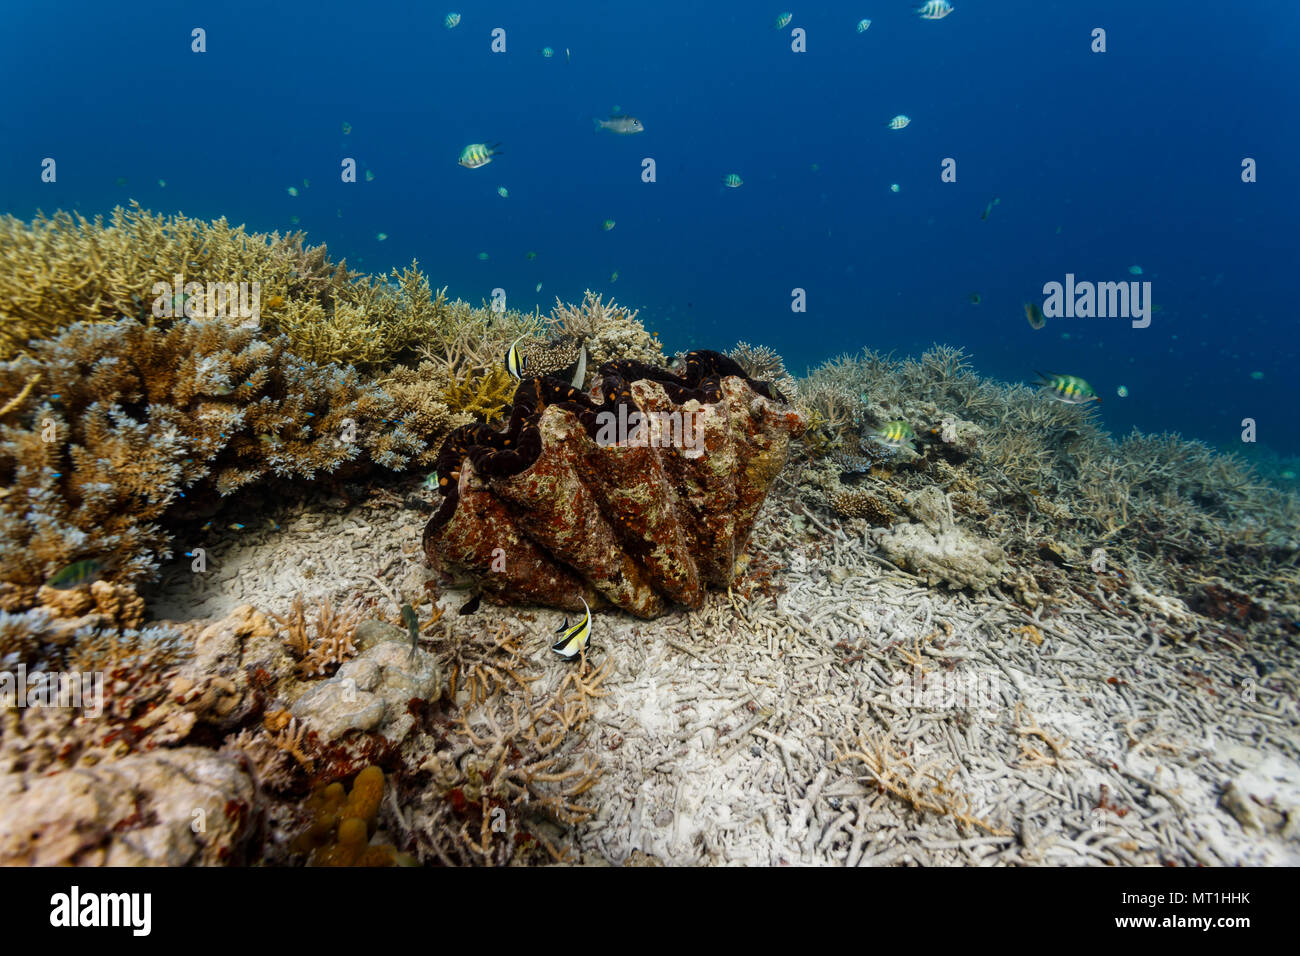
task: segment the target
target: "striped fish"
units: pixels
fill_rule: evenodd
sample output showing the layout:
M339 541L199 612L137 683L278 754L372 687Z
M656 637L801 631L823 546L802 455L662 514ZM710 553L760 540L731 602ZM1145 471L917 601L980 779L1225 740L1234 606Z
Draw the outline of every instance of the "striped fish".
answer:
M904 420L898 420L887 423L874 434L875 439L882 444L894 448L900 448L915 439L915 433L911 426Z
M1035 384L1045 389L1054 398L1067 404L1085 404L1091 401L1102 401L1089 384L1081 378L1072 375L1054 374L1045 375L1040 372L1035 372L1039 377Z
M915 11L920 18L930 20L941 20L952 12L955 8L946 0L928 0Z
M460 24L461 20L461 14L457 12L449 12L444 19L444 27L449 30L454 28Z
M723 178L723 185L729 188L737 188L743 185L743 180L738 174L730 173Z
M490 145L477 143L468 145L462 152L459 159L459 164L470 169L479 168L491 162L493 157L500 153L500 143Z
M581 599L584 606L585 616L577 623L570 625L566 616L562 625L556 632L562 636L553 646L553 651L567 659L574 659L588 644L592 625L591 612L585 601Z
M911 121L909 117L903 114L899 114L892 118L887 125L890 130L900 130L909 125Z
M504 359L504 367L511 377L520 381L526 368L527 361L518 348L518 342L522 340L523 335L511 345Z
M59 590L70 590L93 582L101 577L105 567L104 563L96 559L91 558L78 561L64 568L49 579L47 583L50 587Z
M792 13L788 12L782 12L775 20L773 24L773 29L780 30L787 26L792 20Z

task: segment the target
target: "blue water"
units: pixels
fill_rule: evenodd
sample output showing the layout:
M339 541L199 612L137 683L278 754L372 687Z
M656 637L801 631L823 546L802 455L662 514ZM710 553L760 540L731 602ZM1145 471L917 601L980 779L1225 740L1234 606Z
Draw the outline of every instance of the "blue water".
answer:
M28 219L39 209L103 213L132 198L152 209L245 223L253 230L301 228L355 268L381 272L417 259L434 283L476 303L504 287L511 306L528 310L597 289L635 308L671 349L733 346L739 338L776 347L795 371L862 346L914 355L935 341L964 347L981 373L1024 382L1036 368L1082 375L1103 395L1102 420L1113 432L1173 430L1239 451L1242 418L1257 420L1260 444L1282 455L1300 454L1296 409L1298 216L1300 6L1290 3L957 1L954 14L936 23L915 18L910 0L792 5L747 2L359 3L8 3L1 14L0 209ZM1021 308L1069 272L1088 281L1149 280L1159 311L1145 330L1121 318L1056 319L1034 332ZM645 122L645 133L622 137L592 129L616 105ZM455 162L466 143L502 142L503 155L476 171ZM343 156L374 172L374 181L340 182ZM39 162L57 159L58 183L41 184ZM206 28L208 53L190 52L191 28ZM1106 29L1108 53L1090 52L1092 28ZM1258 183L1241 182L1242 158L1258 161ZM957 160L957 182L940 182L943 158ZM792 289L806 290L807 313L791 313ZM506 53L489 50L494 27L506 30ZM793 29L806 30L807 53L791 51ZM655 159L657 182L641 182L644 157ZM901 132L884 125L898 112L913 118ZM783 8L796 14L784 31L771 25ZM720 186L729 171L744 177L739 190ZM441 25L451 8L464 17L453 31Z

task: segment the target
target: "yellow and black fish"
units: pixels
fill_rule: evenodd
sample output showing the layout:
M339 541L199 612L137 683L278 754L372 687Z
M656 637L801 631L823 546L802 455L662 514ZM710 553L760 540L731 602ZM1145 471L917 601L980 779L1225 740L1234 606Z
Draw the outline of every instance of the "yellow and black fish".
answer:
M59 590L71 590L83 585L87 585L101 578L106 568L105 563L97 559L90 558L78 561L64 568L50 578L46 583L52 588Z
M491 162L494 156L499 155L501 151L501 143L491 144L475 143L465 147L460 156L458 162L464 167L472 169L479 168Z
M875 432L873 436L880 444L897 449L909 444L916 438L915 432L905 420L897 420L885 424L882 428Z
M1036 372L1039 377L1035 384L1043 388L1056 400L1069 404L1085 404L1091 401L1102 402L1088 382L1076 376L1061 374L1045 374Z
M566 615L562 626L555 631L562 636L553 646L553 651L567 659L574 659L588 644L592 626L591 612L583 599L585 614L581 620L571 626Z
M527 361L518 348L518 343L522 340L522 336L515 340L506 354L504 361L504 367L511 377L517 380L522 380L523 374L526 369Z

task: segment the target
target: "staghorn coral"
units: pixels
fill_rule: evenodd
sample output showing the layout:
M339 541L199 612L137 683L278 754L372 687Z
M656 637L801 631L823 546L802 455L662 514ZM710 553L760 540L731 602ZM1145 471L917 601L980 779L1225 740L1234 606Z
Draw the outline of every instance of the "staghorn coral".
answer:
M601 296L586 289L582 303L578 306L563 304L557 297L556 305L547 321L554 333L563 341L586 344L589 354L589 368L595 368L617 359L627 359L650 365L662 365L664 358L661 345L636 318L638 312L621 307L612 299L606 304Z
M798 404L808 417L809 426L802 441L815 457L820 457L834 450L845 450L852 454L859 450L857 435L861 428L864 406L860 398L851 387L842 382L819 379L806 381L798 387Z
M178 273L185 282L259 282L261 304L317 294L341 268L329 263L324 247L305 247L303 234L247 234L242 226L232 227L224 218L209 223L185 217L154 215L133 203L130 209L115 208L107 225L100 216L91 222L78 214L59 212L50 218L39 214L29 225L7 215L0 222L0 361L14 357L30 340L53 337L75 321L115 321L124 316L152 320L156 282L172 283Z
M368 371L387 367L402 358L412 356L422 344L447 339L454 332L455 312L445 297L445 289L435 293L415 262L401 271L394 269L389 276L350 276L346 282L332 282L322 296L289 300L282 311L272 314L272 328L287 335L295 353L314 362L346 364Z
M769 382L778 390L787 401L798 401L798 381L788 372L780 355L768 346L755 346L741 340L734 349L727 353L728 357L737 362L749 378Z
M706 585L728 586L767 491L785 461L789 440L804 428L798 412L773 399L765 384L748 381L735 363L715 352L692 352L684 378L631 360L602 365L599 403L556 379L529 379L520 384L506 431L475 425L452 432L437 460L443 504L425 528L424 549L434 568L475 578L496 600L536 602L577 610L581 599L597 606L607 601L644 618L662 613L668 601L698 608ZM502 568L496 558L500 548L509 556Z
M516 385L515 381L502 367L492 366L480 375L456 380L450 383L443 393L443 401L458 416L490 422L496 421L510 404Z
M589 754L576 753L596 700L609 693L602 685L612 672L608 661L597 668L584 658L557 683L539 679L537 663L521 648L522 637L501 624L490 632L471 632L449 647L443 666L450 675L448 697L458 704L459 717L438 734L435 745L419 765L420 775L398 781L401 802L413 810L409 828L421 859L448 865L503 865L564 859L552 842L567 826L592 818L597 809L584 798L601 779L600 764Z
M0 543L5 580L28 590L5 593L11 610L35 599L32 589L68 564L85 556L105 560L115 581L134 581L151 576L170 554L166 523L201 498L223 496L268 477L307 478L375 464L399 470L427 446L393 411L393 400L378 388L363 383L356 371L301 362L287 350L285 339L263 340L256 331L220 320L185 321L154 329L128 319L113 324L78 324L53 340L33 343L32 353L0 366L0 396L17 395L38 369L41 381L0 420L0 482L11 490L0 502Z
M314 621L309 624L302 595L297 594L288 613L284 615L271 615L284 631L283 642L298 663L299 675L305 678L330 676L344 662L356 656L357 650L352 640L364 609L355 601L336 610L328 598L321 598L317 604Z
M837 482L817 467L817 457L837 449L859 452L864 431L896 417L911 422L920 438L920 454L877 461L870 474L881 483L915 492L933 483L953 493L954 512L1003 536L1014 561L1020 554L1037 556L1037 538L1055 536L1082 553L1103 545L1120 566L1150 562L1172 591L1194 597L1208 579L1221 578L1237 589L1281 602L1300 585L1300 533L1300 498L1262 482L1241 459L1174 435L1132 435L1117 441L1102 431L1097 405L1067 406L1023 385L1005 385L975 376L961 350L935 347L917 359L897 360L868 350L826 362L801 382L800 402L812 410L803 444L811 456L801 475L812 502L837 490Z

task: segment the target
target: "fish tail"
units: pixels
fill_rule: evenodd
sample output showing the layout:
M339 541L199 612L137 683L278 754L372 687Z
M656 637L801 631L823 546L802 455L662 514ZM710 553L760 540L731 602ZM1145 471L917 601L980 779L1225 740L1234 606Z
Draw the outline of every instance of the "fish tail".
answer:
M602 128L602 120L598 118L593 118L593 132L599 132Z
M1044 386L1051 386L1051 377L1039 371L1035 370L1034 374L1038 377L1034 384Z

